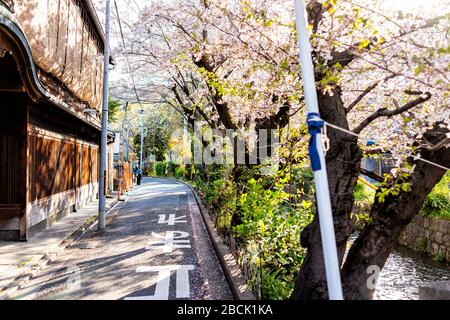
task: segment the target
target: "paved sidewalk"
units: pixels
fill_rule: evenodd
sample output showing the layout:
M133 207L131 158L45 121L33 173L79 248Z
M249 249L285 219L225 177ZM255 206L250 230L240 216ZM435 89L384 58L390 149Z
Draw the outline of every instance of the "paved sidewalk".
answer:
M33 269L39 268L40 265L46 257L57 255L62 248L61 244L82 228L87 223L97 215L98 209L98 201L94 201L76 212L68 215L57 222L52 226L38 233L26 242L4 242L0 241L0 301L5 291L11 290L10 286L16 278ZM117 202L117 196L113 198L107 198L106 201L107 210L110 210Z

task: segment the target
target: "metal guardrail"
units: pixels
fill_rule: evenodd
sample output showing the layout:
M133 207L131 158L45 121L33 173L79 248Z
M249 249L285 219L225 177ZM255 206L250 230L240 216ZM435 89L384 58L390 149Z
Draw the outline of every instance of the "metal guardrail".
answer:
M358 177L358 181L369 187L374 190L375 190L379 189L374 185L363 178L362 177Z

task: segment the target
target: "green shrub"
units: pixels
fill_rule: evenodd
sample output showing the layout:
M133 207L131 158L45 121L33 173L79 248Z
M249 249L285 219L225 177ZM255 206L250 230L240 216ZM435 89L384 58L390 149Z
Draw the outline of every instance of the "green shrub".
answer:
M282 275L277 271L267 271L263 270L261 277L262 281L262 286L261 290L262 292L262 296L267 300L280 300L290 296L292 292L296 278L287 278Z
M186 177L187 172L186 171L185 167L181 166L179 166L175 171L175 177L178 179L185 179Z
M176 170L180 166L173 162L168 161L170 162L163 161L165 162L157 162L154 167L154 169L156 176L176 176Z
M175 176L177 167L180 166L175 163L170 161L166 163L166 170L165 174L168 176Z
M205 194L205 202L213 207L216 208L220 206L219 201L222 191L225 186L226 180L224 179L218 179L216 180L215 180L209 184Z
M356 227L361 230L364 226L364 225L372 221L371 217L369 216L371 208L374 202L375 195L376 191L360 182L358 182L355 187L354 192L354 205L352 214L356 219Z
M301 246L300 239L300 234L304 227L308 225L312 219L313 201L302 200L300 204L289 201L290 195L284 191L287 180L280 179L281 182L275 183L274 187L266 190L260 180L250 179L247 185L246 192L241 195L238 202L238 213L242 223L236 226L235 230L237 235L245 244L246 251L249 258L249 263L261 272L262 299L283 299L288 297L292 291L297 273L304 259L305 251ZM250 283L252 284L255 292L255 279L251 279Z
M147 167L142 170L143 171L143 175L146 176L154 176L155 174L155 165L153 163L149 163Z
M156 176L163 176L165 175L166 167L166 163L164 162L157 162L155 165L155 172Z
M450 192L449 188L450 180L450 174L448 171L441 180L433 189L427 197L425 201L421 210L421 214L428 216L439 217L447 219L450 219Z
M440 262L446 261L445 260L445 254L442 252L441 251L437 252L433 257L433 260Z
M207 192L206 197L212 206L215 207L215 211L217 215L216 220L217 228L221 231L228 234L231 230L232 219L234 214L236 213L236 206L237 192L235 183L228 177L217 180L212 183L212 187L210 192Z
M422 236L418 238L416 243L417 245L417 250L422 253L425 253L428 242L427 238Z
M193 167L193 179L192 183L200 192L204 201L211 207L211 212L214 216L217 229L224 235L232 234L238 242L238 247L242 249L238 258L241 265L245 263L248 268L248 284L255 294L260 291L263 299L284 299L289 297L292 291L298 271L304 259L305 252L300 243L300 234L304 227L311 222L314 208L313 193L313 176L310 169L290 170L285 169L272 176L262 176L258 167L240 167L237 175L239 179L235 182L236 172L226 167L222 167L198 165ZM291 190L295 190L295 194L290 194Z
M309 167L302 167L300 168L295 168L292 170L292 174L291 183L295 185L296 189L298 189L302 194L310 196L314 196L313 195L315 188L314 179L314 175L312 171Z

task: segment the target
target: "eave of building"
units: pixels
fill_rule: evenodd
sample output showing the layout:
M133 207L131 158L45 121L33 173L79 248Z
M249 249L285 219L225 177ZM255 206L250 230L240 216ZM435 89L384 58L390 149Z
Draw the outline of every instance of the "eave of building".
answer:
M81 2L95 28L95 30L101 41L103 48L102 48L104 53L105 39L105 33L101 24L95 8L92 2L92 0L83 0L79 1Z

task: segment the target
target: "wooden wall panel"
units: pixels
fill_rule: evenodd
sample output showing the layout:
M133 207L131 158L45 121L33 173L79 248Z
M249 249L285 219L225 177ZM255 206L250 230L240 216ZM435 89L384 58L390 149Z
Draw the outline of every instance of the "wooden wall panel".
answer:
M97 182L99 179L98 168L99 170L99 149L97 148L92 147L91 150L91 161L92 165L91 166L92 168L91 183L93 182Z
M89 156L88 152L89 150L88 146L84 146L81 148L82 152L82 163L81 167L82 175L81 173L82 179L82 185L85 185L89 183Z
M11 109L0 108L0 230L5 231L20 230L20 226L22 210L25 206L25 175L24 165L26 161L24 152L26 145L24 125L25 119L25 111L26 109L20 100L8 100L1 100L9 105Z
M26 108L26 102L19 97L11 98L7 98L3 97L0 101L0 205L23 205L25 201L24 188L23 183L25 179L22 166L24 157L23 153L25 146L25 130Z
M81 171L82 155L81 144L80 146L77 142L75 145L75 187L81 186Z
M95 176L97 161L96 151L98 147L78 143L74 140L66 139L61 139L32 134L30 141L30 174L31 202L45 198L56 194L74 189L97 181Z
M0 204L21 204L23 198L21 194L21 186L20 184L21 178L20 174L21 170L21 147L22 143L21 139L21 135L14 131L8 132L4 131L0 131Z

